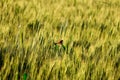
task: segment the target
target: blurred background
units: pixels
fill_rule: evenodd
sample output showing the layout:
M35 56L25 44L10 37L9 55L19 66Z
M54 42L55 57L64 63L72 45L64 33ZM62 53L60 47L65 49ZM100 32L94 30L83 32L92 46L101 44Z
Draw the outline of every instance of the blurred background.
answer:
M120 1L118 0L87 0L38 0L0 0L0 80L23 80L25 75L27 80L120 80ZM64 50L62 45L54 45L54 43L60 41L58 40L63 40Z

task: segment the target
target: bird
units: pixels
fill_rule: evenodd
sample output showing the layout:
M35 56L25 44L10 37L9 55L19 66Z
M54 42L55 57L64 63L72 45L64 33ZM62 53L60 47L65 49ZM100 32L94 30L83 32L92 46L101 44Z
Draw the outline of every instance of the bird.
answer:
M61 40L59 41L54 43L56 46L57 44L62 45L63 44L63 40Z
M65 51L65 46L63 44L63 40L59 40L58 42L54 42L55 45L61 45L64 49Z

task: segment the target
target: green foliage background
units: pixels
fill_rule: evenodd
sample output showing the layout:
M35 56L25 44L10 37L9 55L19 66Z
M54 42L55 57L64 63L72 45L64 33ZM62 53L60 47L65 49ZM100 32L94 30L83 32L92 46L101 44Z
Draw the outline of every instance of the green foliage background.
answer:
M62 0L0 0L0 80L23 80L24 73L27 77L27 80L120 80L120 0ZM62 39L65 47L65 51L62 46L58 45L54 45L54 43Z

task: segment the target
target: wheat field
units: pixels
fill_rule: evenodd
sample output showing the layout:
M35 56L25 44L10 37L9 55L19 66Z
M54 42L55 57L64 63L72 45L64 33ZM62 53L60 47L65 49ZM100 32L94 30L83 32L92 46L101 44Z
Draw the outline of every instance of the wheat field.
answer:
M0 0L0 80L120 80L120 0L63 0ZM58 40L63 40L63 46L58 44L55 45L54 43L60 41Z

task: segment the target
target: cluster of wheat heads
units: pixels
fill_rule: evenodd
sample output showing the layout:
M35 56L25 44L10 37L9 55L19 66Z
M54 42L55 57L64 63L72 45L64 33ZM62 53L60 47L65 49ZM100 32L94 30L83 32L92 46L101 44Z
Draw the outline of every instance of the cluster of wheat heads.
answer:
M120 80L120 0L106 0L108 1L100 0L60 0L61 1L55 0L0 0L0 80ZM62 43L57 41L62 40Z

